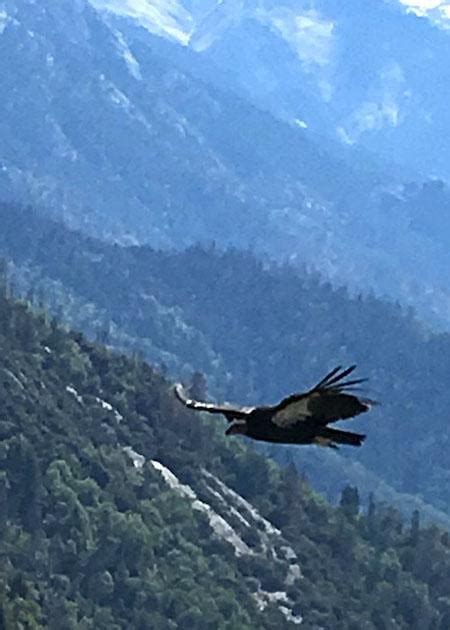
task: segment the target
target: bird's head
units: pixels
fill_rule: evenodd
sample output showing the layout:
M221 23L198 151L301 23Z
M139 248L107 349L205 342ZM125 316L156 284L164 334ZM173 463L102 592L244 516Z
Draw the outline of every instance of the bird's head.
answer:
M240 421L236 421L232 422L226 431L226 435L239 434L244 434L244 436L247 432L247 422L244 420L238 420Z

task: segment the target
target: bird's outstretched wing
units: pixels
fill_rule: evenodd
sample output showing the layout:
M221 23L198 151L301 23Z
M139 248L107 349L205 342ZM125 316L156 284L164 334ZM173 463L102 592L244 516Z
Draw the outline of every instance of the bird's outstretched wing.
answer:
M275 412L272 419L277 426L287 428L304 421L313 421L323 425L343 419L350 418L364 412L368 411L375 402L366 398L360 398L353 392L356 387L366 381L364 378L345 380L354 370L356 365L343 370L341 366L336 367L317 384L307 392L290 395L274 407Z
M235 419L245 419L256 407L235 406L227 404L219 405L212 403L198 401L189 398L181 384L177 383L174 387L174 391L176 398L187 407L199 411L205 411L211 413L221 414L225 416L229 422L233 421Z

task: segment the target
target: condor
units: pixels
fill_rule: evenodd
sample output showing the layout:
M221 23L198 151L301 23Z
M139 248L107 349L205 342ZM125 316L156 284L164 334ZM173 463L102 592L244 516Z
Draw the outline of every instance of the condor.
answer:
M226 431L227 435L242 434L256 440L278 443L295 444L314 444L335 448L340 444L355 446L361 446L365 438L362 434L329 427L330 423L351 418L370 409L376 403L370 399L358 397L354 392L355 388L368 379L359 379L345 380L355 369L355 365L343 370L340 365L334 369L309 391L290 395L274 406L265 406L255 407L249 406L217 405L190 399L181 384L174 385L174 392L179 401L190 409L223 415L230 424Z

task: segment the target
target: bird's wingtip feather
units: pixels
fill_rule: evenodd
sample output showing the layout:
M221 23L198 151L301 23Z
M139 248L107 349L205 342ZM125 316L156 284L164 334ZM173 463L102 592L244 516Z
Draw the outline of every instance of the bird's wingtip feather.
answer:
M178 382L173 385L172 390L178 400L184 403L186 403L187 399L186 393L182 384Z

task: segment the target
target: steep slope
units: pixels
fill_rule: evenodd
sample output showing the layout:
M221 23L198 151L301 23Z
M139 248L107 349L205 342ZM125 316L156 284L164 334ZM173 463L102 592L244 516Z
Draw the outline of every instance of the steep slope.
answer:
M225 1L159 3L152 0L139 4L129 0L91 0L95 6L122 18L129 18L153 34L177 43L180 55L191 61L190 51L194 51L199 59L192 65L200 75L229 87L286 120L295 121L312 133L324 134L346 145L361 145L391 161L422 172L448 178L448 132L450 120L446 104L448 100L450 39L448 32L449 16L444 4L426 19L406 10L408 2L368 0L363 8L344 4L336 0L318 0L312 3L295 0Z
M282 588L273 588L266 578L259 582L251 565L261 563L278 576L271 584L293 588L301 576L295 553L280 532L259 516L258 512L202 466L211 458L199 444L212 435L208 427L191 426L187 417L180 414L167 393L167 384L144 363L127 361L87 344L78 336L69 336L42 318L33 318L23 306L1 299L1 425L2 557L9 560L3 566L1 604L3 627L10 628L19 622L29 627L72 628L174 627L265 627L298 625L302 618L291 610L294 604ZM198 500L192 488L182 485L162 461L181 473L196 465L195 487L203 500ZM240 559L249 556L246 572L242 574ZM254 590L244 576L253 578Z
M448 236L441 230L438 244L416 215L429 214L438 226L450 199L449 191L443 186L441 197L418 195L411 199L401 173L380 167L361 153L342 152L298 122L283 123L228 92L194 76L192 57L182 63L171 44L139 27L96 11L88 2L10 0L4 4L0 42L1 77L5 95L0 104L0 198L40 205L72 225L96 235L124 243L148 243L160 247L178 247L200 241L235 245L314 267L338 284L344 282L358 291L371 289L418 308L424 317L441 326L449 327L450 292L443 272L449 264ZM209 74L221 75L214 65Z
M10 0L0 43L5 98L1 104L2 178L7 193L26 199L26 192L76 224L119 239L130 238L161 245L175 245L220 237L222 241L239 243L262 242L276 226L270 217L271 206L285 185L303 199L306 195L297 185L300 173L316 189L326 186L332 172L339 174L339 160L321 162L320 151L299 133L251 107L204 84L153 53L150 41L134 54L121 34L102 20L89 3L28 2L24 0ZM20 71L7 61L20 51ZM264 128L264 133L255 150L254 140ZM275 181L268 186L269 172Z
M343 493L340 508L332 510L314 497L292 468L283 473L237 442L227 445L210 425L184 412L167 392L168 383L140 361L130 361L87 342L80 335L64 333L44 316L33 316L24 305L5 299L3 286L0 296L0 418L2 471L0 475L0 548L3 560L0 587L0 620L2 627L118 629L128 627L197 629L266 628L374 628L387 624L393 628L445 628L450 612L445 592L450 556L449 535L437 529L421 529L417 513L410 527L405 527L396 511L371 504L367 517L360 515L357 490L348 487Z
M384 497L394 497L393 490L408 496L396 497L408 513L425 501L430 519L446 523L450 498L448 486L441 481L448 476L448 409L450 405L447 377L449 370L449 335L433 334L417 322L411 312L374 298L352 297L343 289L335 290L320 278L288 266L278 267L262 263L249 253L193 248L181 253L162 253L146 247L121 248L90 239L15 207L0 213L3 229L0 238L0 254L12 261L11 272L16 289L36 305L48 303L55 315L98 339L138 356L143 355L163 366L175 378L187 378L197 369L207 374L211 395L238 402L273 403L288 393L311 385L336 364L358 363L362 375L370 378L368 394L382 402L381 407L355 422L354 428L369 435L363 449L337 455L313 449L277 449L271 454L286 461L293 460L311 478L315 486L334 499L339 494L341 476L358 485L365 497L371 490Z

